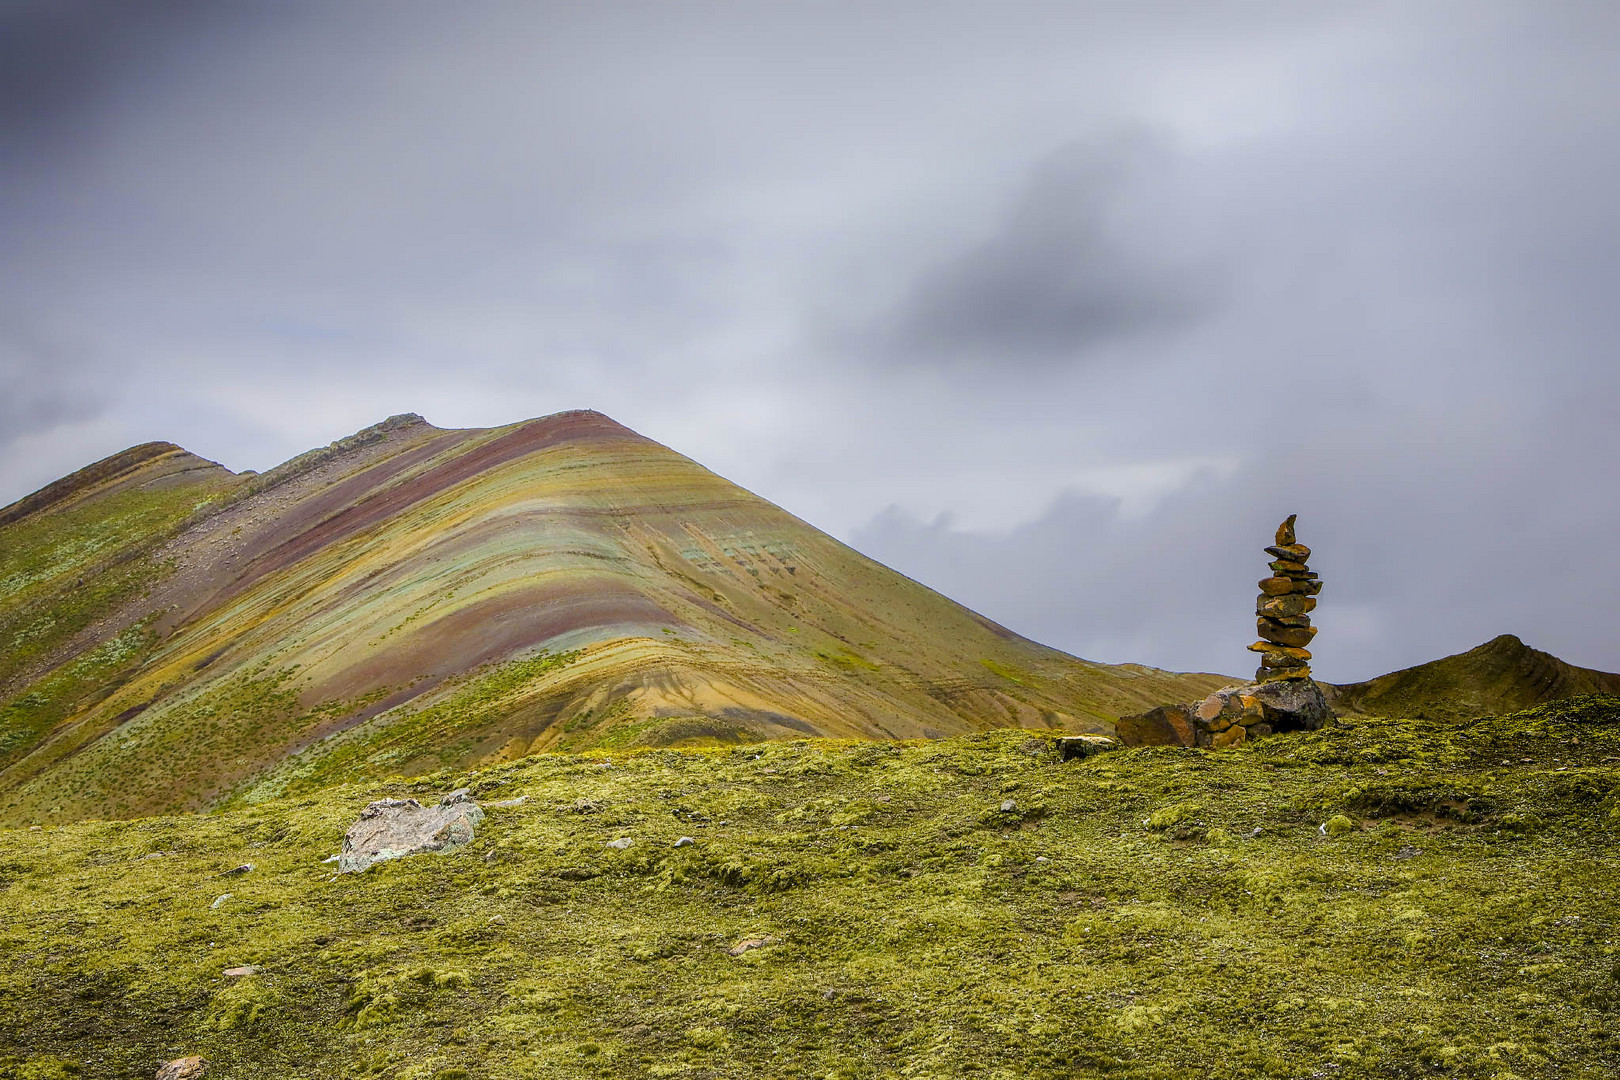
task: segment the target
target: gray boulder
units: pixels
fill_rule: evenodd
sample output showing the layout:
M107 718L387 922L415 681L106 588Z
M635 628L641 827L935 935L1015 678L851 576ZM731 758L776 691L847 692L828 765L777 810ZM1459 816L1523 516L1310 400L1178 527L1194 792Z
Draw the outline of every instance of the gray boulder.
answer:
M444 797L437 805L425 807L413 799L383 799L370 803L346 833L339 865L339 873L359 872L378 862L422 853L451 851L470 842L474 836L474 826L484 818L484 811L470 797L466 789L460 789Z

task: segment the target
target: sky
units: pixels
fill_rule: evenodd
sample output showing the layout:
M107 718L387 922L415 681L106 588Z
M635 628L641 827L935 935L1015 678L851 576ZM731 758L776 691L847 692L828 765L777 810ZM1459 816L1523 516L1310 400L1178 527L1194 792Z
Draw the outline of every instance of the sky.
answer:
M0 503L138 441L169 440L234 469L261 469L400 411L443 426L489 426L572 408L594 408L682 452L882 561L1028 636L1091 659L1243 675L1253 664L1253 597L1273 529L1292 512L1324 583L1313 650L1320 679L1352 681L1468 649L1504 632L1581 665L1620 671L1620 356L1620 6L1609 2L1148 0L480 3L0 1Z

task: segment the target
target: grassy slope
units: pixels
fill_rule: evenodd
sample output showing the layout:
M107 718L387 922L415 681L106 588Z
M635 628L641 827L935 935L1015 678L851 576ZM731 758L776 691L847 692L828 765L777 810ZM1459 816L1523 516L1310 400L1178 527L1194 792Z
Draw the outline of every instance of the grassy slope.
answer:
M1590 698L1467 723L1360 718L1227 751L1144 748L1059 764L1047 738L1008 730L922 744L778 742L743 748L538 756L471 775L342 787L229 813L0 832L0 1057L0 1076L148 1077L162 1059L202 1052L215 1078L696 1077L1109 1077L1393 1076L1609 1078L1620 1072L1620 903L1614 895L1620 815L1620 699ZM408 859L337 879L323 863L360 807L380 794L431 793L467 782L485 800L528 796L522 806L495 810L463 853ZM777 941L734 959L726 949L753 934ZM228 979L222 969L251 962L262 974ZM624 853L603 846L619 835L636 839Z
M234 486L234 476L173 447L170 453L148 458L108 479L92 467L60 482L59 501L4 525L0 547L0 769L30 749L59 722L97 704L152 651L155 641L140 608L147 593L171 568L152 557L157 548ZM121 620L114 616L133 610L137 613ZM85 477L78 490L68 481Z

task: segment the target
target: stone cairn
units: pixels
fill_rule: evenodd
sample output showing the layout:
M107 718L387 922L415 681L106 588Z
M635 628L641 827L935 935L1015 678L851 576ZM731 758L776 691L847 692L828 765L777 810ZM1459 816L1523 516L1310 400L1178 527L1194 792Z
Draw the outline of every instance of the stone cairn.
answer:
M1295 531L1296 515L1290 515L1275 532L1275 545L1264 549L1275 559L1269 565L1274 574L1260 581L1256 610L1259 640L1248 648L1261 654L1261 665L1256 674L1256 682L1263 683L1292 679L1309 679L1311 653L1306 649L1317 630L1310 625L1309 613L1315 608L1322 583L1306 565L1311 549L1297 542Z
M1256 611L1260 640L1248 648L1261 654L1261 664L1254 683L1224 687L1199 702L1162 705L1141 714L1122 717L1116 723L1116 735L1125 745L1176 745L1221 748L1280 732L1320 729L1333 715L1323 692L1310 676L1311 653L1305 648L1316 632L1307 615L1315 608L1321 583L1306 564L1311 549L1297 543L1294 528L1296 516L1292 515L1276 530L1275 545L1264 549L1275 559L1270 565L1274 575L1261 581Z

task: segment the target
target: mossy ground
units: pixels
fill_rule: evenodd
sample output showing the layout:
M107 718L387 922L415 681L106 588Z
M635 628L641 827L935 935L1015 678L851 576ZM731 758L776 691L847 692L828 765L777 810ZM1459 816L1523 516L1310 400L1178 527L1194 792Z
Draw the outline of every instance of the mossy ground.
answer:
M1049 739L1014 730L920 744L797 742L722 749L539 756L467 776L337 787L227 813L0 831L0 1077L149 1077L162 1060L200 1052L212 1078L819 1077L1611 1077L1620 1072L1620 699L1588 698L1467 724L1363 718L1226 751L1144 747L1061 764ZM466 783L484 802L528 796L520 806L492 809L471 846L339 877L324 863L363 804L384 794L433 794ZM768 941L735 957L729 950L749 937Z

